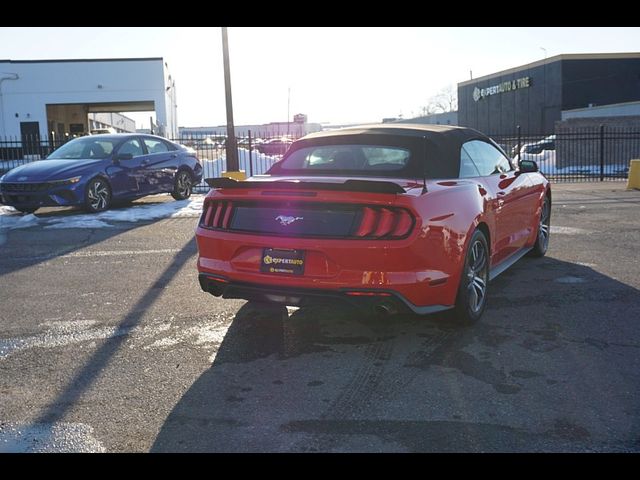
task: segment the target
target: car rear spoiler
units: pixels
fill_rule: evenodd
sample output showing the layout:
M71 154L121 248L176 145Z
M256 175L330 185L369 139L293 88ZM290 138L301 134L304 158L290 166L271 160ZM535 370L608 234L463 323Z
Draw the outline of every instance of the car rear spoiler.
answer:
M216 178L206 178L205 181L211 188L259 189L315 190L352 191L374 193L381 193L394 194L405 193L404 189L396 183L386 181L352 180L347 180L342 183L325 182L280 180L270 181L237 181L233 179L224 177L218 177Z

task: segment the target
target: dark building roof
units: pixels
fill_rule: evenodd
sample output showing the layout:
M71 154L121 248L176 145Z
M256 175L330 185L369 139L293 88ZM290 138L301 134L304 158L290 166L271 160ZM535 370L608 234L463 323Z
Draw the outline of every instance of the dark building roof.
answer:
M618 52L614 53L595 53L573 54L560 54L530 63L496 72L479 77L457 83L459 87L473 84L496 78L498 78L514 74L524 70L529 70L539 66L548 65L559 61L576 60L607 60L630 59L636 59L640 58L640 52Z

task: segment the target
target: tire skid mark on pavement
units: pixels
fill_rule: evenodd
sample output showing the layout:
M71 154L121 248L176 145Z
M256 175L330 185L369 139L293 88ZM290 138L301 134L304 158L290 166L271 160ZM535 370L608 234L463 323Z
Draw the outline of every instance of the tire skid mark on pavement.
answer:
M367 407L372 397L391 398L408 385L419 375L424 373L418 369L412 368L404 368L412 357L416 356L423 358L429 355L439 348L455 332L438 330L435 334L422 342L420 352L408 352L405 361L390 375L387 368L399 339L406 338L405 335L395 335L390 338L382 332L374 332L375 336L371 344L367 346L361 357L361 364L351 377L349 382L323 414L318 418L320 422L330 422L358 421L359 414ZM340 433L333 434L323 433L313 433L309 439L302 441L294 447L293 451L332 451L345 436Z
M389 361L394 344L394 340L369 344L363 354L360 367L356 370L348 384L319 419L325 421L346 420L355 418L360 407L366 404L373 394L382 379L383 369L373 364L379 361ZM332 435L323 435L313 434L310 440L299 443L292 451L330 451L331 447L337 442L338 438Z

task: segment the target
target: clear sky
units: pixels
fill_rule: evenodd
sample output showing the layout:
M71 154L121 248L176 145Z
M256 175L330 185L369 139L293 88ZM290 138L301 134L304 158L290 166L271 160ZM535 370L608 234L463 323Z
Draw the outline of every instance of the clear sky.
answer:
M248 124L286 121L288 89L290 89L290 114L306 113L310 122L350 123L355 122L379 122L382 118L402 115L407 118L418 114L429 98L443 88L470 78L470 70L477 77L538 60L548 57L563 53L640 52L640 27L634 27L424 27L420 28L346 27L229 27L229 38L235 124ZM0 58L16 60L42 59L132 57L164 57L176 82L179 126L220 125L226 123L220 27L186 27L0 27ZM149 115L126 114L140 121Z

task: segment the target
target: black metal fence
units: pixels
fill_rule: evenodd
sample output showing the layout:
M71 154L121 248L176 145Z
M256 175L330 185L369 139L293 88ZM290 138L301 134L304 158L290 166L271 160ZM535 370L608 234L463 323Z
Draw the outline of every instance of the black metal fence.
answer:
M0 175L11 169L23 164L46 158L51 152L67 141L41 140L40 136L34 136L26 135L21 137L0 137Z
M534 135L521 133L513 136L491 136L495 141L502 146L506 153L517 162L519 159L536 161L541 171L554 181L568 181L573 182L586 181L627 180L630 160L640 158L640 131L603 125L595 128L576 128L558 127L555 133Z
M294 140L302 135L283 135L278 132L256 132L248 131L246 136L240 136L236 137L238 152L239 169L245 172L247 176L265 173L273 164L279 160ZM203 177L203 181L193 189L197 192L207 192L209 188L204 179L212 177L219 177L227 170L226 157L226 134L222 133L192 135L171 139L175 142L194 149L203 166Z
M640 158L640 131L608 126L601 126L597 128L576 128L560 127L552 134L528 134L518 131L518 135L506 136L491 136L513 160L525 159L536 161L541 171L554 181L588 181L623 180L627 179L630 160ZM266 172L282 155L293 141L302 134L284 135L274 132L250 132L246 136L237 136L239 167L249 176ZM0 138L0 175L17 166L44 158L65 142L57 142L50 139L42 140L38 137ZM226 170L226 136L223 132L217 133L213 132L208 134L193 134L171 140L194 149L204 168L203 178L218 177ZM194 189L201 192L209 191L204 181Z

